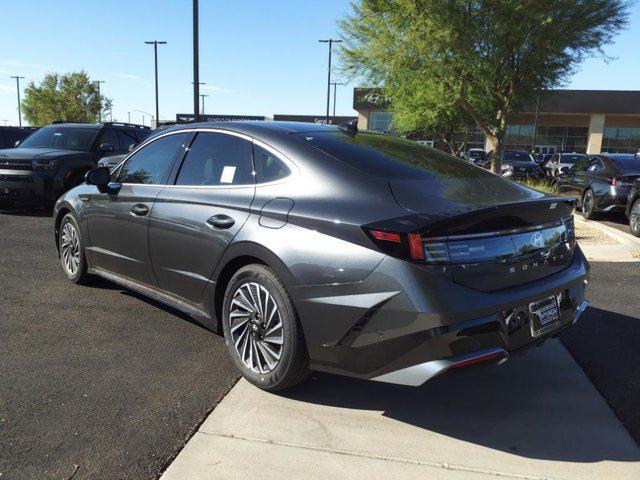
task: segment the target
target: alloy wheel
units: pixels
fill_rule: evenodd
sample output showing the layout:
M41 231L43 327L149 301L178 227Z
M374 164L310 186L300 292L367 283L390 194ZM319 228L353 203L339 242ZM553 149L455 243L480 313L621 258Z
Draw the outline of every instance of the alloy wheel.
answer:
M590 190L586 190L588 191L584 194L582 209L584 213L588 215L591 211L592 210L593 198L592 194Z
M60 245L61 256L64 268L68 273L72 277L76 275L80 267L81 257L79 236L74 226L70 223L66 223L62 230Z
M632 231L636 233L640 232L640 201L636 201L631 211L630 218L629 217L630 223L630 227Z
M256 282L246 282L236 289L229 307L229 313L228 318L230 331L235 350L246 367L255 373L264 374L273 371L276 367L281 357L284 343L282 318L274 298L265 287Z

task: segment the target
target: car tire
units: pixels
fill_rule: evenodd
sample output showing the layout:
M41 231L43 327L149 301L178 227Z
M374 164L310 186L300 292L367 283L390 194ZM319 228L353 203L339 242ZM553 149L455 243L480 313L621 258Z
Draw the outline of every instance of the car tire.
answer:
M630 210L629 215L629 223L630 231L635 237L640 237L640 198L635 201Z
M594 196L593 192L590 187L584 193L582 199L581 207L582 215L585 220L590 220L594 219L596 215L594 211Z
M252 264L241 268L232 277L225 291L222 314L224 337L231 357L245 379L264 390L271 391L283 390L301 382L309 376L309 362L305 339L293 302L284 284L272 269L264 265Z
M80 229L74 216L70 212L63 217L60 225L58 235L58 241L59 255L62 268L68 279L77 284L85 284L90 282L92 278L87 272L87 264Z

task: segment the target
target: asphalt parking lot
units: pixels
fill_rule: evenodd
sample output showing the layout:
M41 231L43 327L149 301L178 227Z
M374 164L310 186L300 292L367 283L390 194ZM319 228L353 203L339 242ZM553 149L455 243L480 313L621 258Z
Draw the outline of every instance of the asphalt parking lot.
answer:
M58 265L52 238L51 218L40 212L0 212L0 410L0 479L146 479L157 478L172 461L195 430L235 384L237 375L220 339L181 314L103 281L92 287L80 287L67 282ZM640 445L640 387L636 365L640 364L640 300L636 287L640 279L640 262L616 263L594 262L589 296L592 303L579 324L562 335L563 342L629 432ZM352 380L332 378L336 381L349 384Z
M51 218L41 212L0 212L0 420L0 479L150 479L158 476L208 414L236 382L237 375L221 339L178 313L105 282L89 287L76 286L66 281L59 267L53 244Z

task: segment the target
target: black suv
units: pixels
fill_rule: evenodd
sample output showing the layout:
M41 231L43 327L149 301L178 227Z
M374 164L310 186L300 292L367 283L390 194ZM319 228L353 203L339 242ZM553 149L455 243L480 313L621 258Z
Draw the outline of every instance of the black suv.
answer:
M35 131L37 131L37 127L22 127L6 126L2 126L0 129L0 149L11 148L15 146L17 142L23 141L27 137Z
M147 136L150 131L149 127L119 123L89 124L67 123L56 123L42 128L25 139L15 148L0 150L0 203L5 204L27 203L51 206L61 194L82 182L87 171L95 167L98 159L106 155L115 155L124 153Z

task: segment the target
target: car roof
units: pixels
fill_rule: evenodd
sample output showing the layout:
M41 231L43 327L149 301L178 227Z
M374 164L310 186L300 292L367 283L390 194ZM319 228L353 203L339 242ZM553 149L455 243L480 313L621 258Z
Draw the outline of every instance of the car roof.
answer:
M178 130L188 130L202 128L214 128L233 131L240 133L252 134L259 133L266 133L286 135L305 132L322 132L338 131L339 127L335 125L320 124L316 123L279 121L226 121L224 122L204 122L185 124L179 124L169 127L164 130L166 132Z

